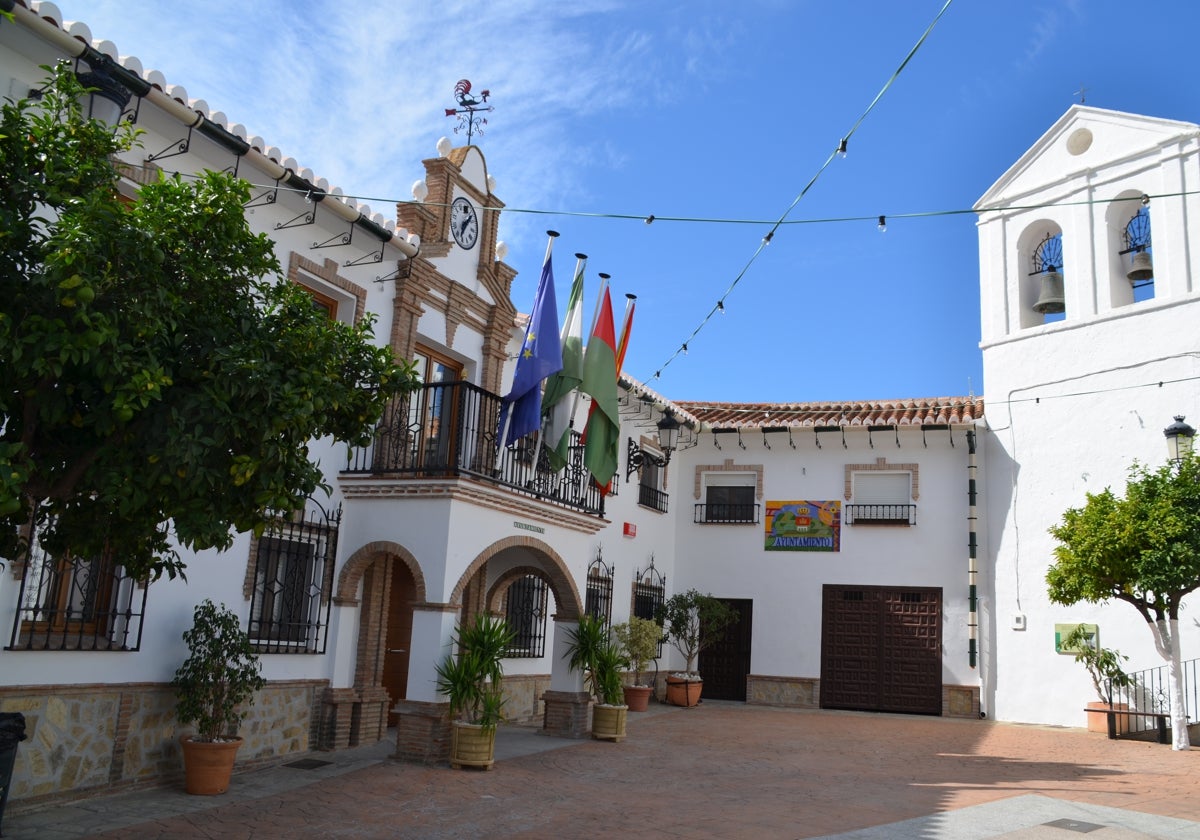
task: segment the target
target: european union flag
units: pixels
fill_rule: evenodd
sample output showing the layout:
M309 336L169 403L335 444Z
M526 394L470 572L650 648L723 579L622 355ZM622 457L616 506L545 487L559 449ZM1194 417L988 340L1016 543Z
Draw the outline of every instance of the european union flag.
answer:
M506 419L500 428L508 427L502 445L509 445L540 427L542 383L548 376L562 369L562 355L550 249L548 249L532 311L516 366L512 389L505 399Z

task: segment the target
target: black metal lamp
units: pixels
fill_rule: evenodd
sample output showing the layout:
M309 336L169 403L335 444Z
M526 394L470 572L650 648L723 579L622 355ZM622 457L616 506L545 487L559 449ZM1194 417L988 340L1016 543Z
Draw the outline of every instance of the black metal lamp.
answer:
M1184 422L1184 415L1174 415L1174 422L1163 431L1166 439L1168 448L1168 458L1177 464L1193 451L1194 438L1196 431L1193 427Z
M80 68L76 73L79 82L87 89L80 99L81 107L86 118L99 120L110 126L115 127L119 124L122 115L132 96L132 92L110 72L107 66L112 60L92 62L81 59Z
M680 432L680 424L669 411L657 424L659 445L665 456L664 463L669 461L671 453L677 448Z

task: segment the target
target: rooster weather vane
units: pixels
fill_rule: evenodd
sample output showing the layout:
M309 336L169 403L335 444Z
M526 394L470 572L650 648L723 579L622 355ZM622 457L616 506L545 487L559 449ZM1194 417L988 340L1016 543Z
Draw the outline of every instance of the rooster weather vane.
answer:
M490 90L481 90L478 99L471 94L472 86L470 80L462 79L457 82L454 89L454 95L459 107L454 109L445 109L446 116L457 116L459 124L453 129L456 134L465 128L467 135L467 145L471 145L473 134L484 134L482 126L487 124L487 118L478 114L494 111L494 106L486 104L490 95Z

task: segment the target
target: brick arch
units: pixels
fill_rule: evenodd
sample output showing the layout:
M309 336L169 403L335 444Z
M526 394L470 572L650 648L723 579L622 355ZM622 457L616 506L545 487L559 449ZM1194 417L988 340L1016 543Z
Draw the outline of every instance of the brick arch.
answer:
M339 575L334 600L344 603L357 603L356 593L363 574L381 556L391 556L405 564L411 572L414 582L414 600L419 603L426 601L426 587L421 568L414 555L405 548L397 543L389 541L375 541L362 546L349 557Z
M577 621L583 612L581 599L573 578L561 557L547 544L533 537L513 536L496 542L484 549L471 563L460 578L449 599L451 604L461 604L464 591L469 581L482 569L489 559L510 548L523 548L533 551L544 564L541 566L525 566L512 570L521 574L536 573L545 577L554 595L557 608L555 619L562 621ZM488 591L488 604L499 587L499 582ZM510 573L506 573L501 581L511 583Z

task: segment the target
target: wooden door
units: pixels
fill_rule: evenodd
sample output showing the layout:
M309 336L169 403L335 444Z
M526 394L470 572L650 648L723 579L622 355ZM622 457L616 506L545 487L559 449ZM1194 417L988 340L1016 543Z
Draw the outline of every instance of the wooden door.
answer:
M405 699L408 679L413 613L412 605L415 583L412 574L407 565L399 560L392 560L390 594L386 617L387 632L382 682L390 697L388 720L388 727L395 726L397 722L396 716L389 710L397 701Z
M739 620L727 628L722 639L701 652L697 666L704 681L703 697L710 699L745 701L747 680L751 666L752 616L752 599L720 599L739 614Z
M941 612L942 594L940 588L825 585L823 592L822 649L820 695L822 708L830 708L940 715L941 711Z

